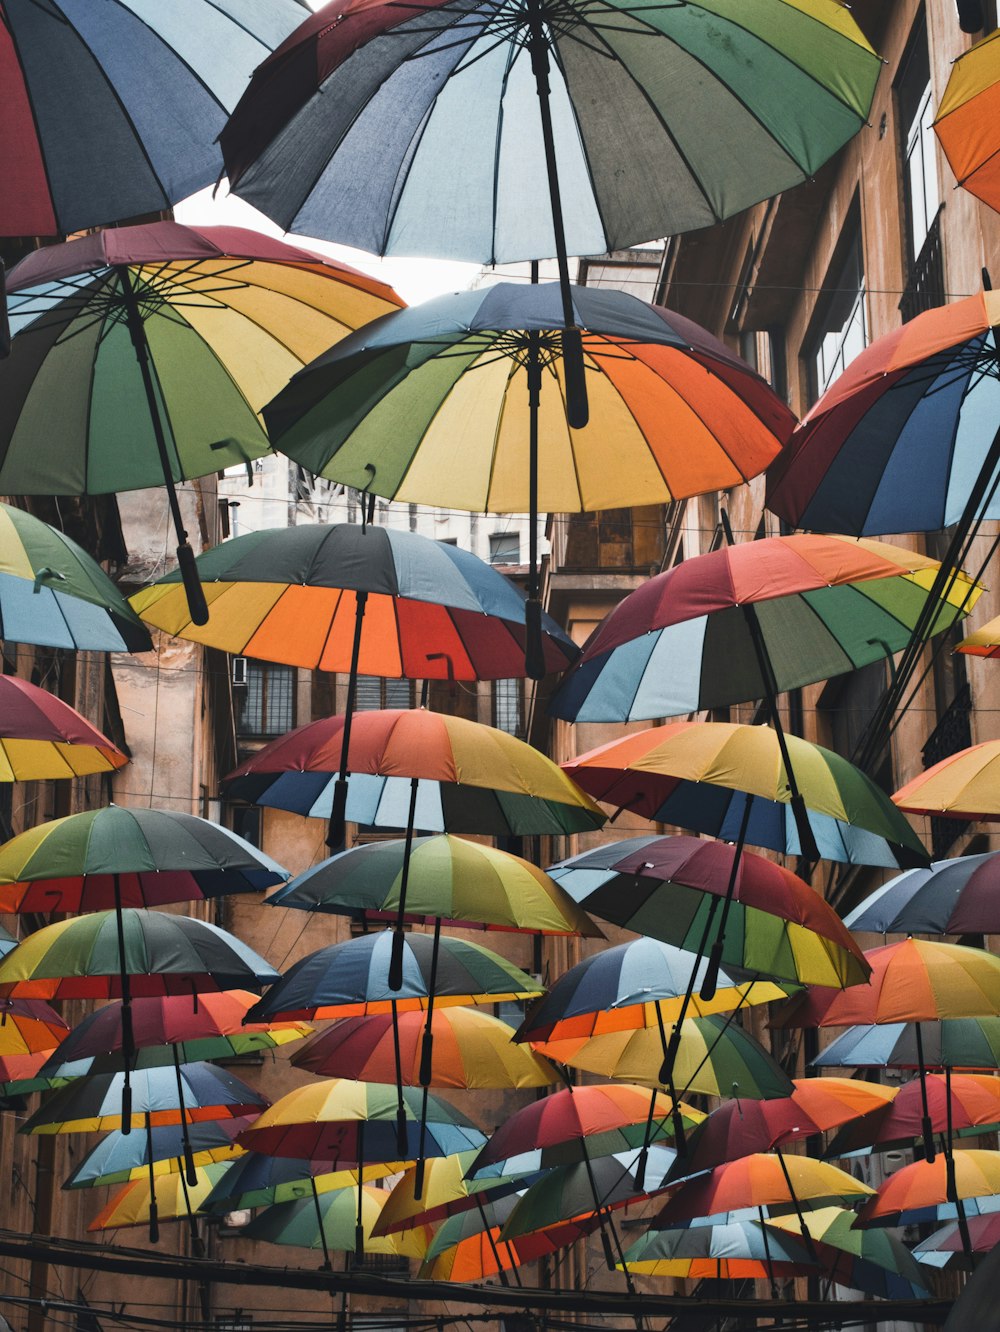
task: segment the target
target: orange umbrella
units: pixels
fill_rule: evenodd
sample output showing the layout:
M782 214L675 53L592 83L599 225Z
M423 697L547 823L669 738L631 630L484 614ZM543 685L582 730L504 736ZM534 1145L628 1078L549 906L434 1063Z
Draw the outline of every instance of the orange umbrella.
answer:
M900 808L908 812L968 821L1000 819L1000 741L992 740L963 749L932 766L894 793L892 800Z
M941 100L933 127L959 184L994 209L1000 211L1000 30L995 30L956 61Z
M927 1102L934 1132L948 1135L949 1143L953 1132L1000 1124L1000 1077L994 1075L954 1074L949 1069L946 1074L926 1075ZM830 1145L828 1155L839 1156L870 1145L879 1150L896 1143L907 1143L922 1133L922 1091L919 1081L913 1081L900 1088L891 1102L845 1126Z
M657 1215L655 1225L661 1229L697 1219L748 1208L791 1203L797 1207L802 1200L849 1200L873 1194L874 1190L840 1169L810 1157L775 1153L755 1154L719 1166L680 1185Z
M42 1052L50 1052L56 1048L69 1030L68 1024L44 1000L34 999L0 999L0 1057Z
M949 1171L949 1159L942 1155L934 1161L920 1160L902 1168L887 1178L859 1214L859 1225L896 1225L910 1213L920 1213L962 1200L1000 1196L1000 1152L983 1150L958 1150L951 1155L953 1169ZM919 1215L915 1221L935 1220L934 1216Z

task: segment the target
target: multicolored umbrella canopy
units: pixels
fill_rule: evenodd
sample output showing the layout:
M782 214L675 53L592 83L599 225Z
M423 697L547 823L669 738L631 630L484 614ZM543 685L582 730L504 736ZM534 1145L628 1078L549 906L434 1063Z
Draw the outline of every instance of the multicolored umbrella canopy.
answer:
M479 1179L467 1178L466 1173L478 1154L472 1151L430 1159L426 1165L419 1198L416 1190L417 1170L408 1167L392 1188L375 1228L375 1234L388 1234L427 1224L435 1224L449 1216L480 1207L524 1190L535 1176L514 1178L492 1172Z
M190 1218L228 1168L226 1162L197 1166L197 1178L194 1184L189 1183L183 1173L157 1177L155 1185L155 1214L152 1207L154 1192L148 1179L138 1179L130 1181L114 1194L87 1227L88 1232L151 1224L151 1213L160 1221Z
M965 1246L959 1225L952 1221L913 1247L912 1255L921 1265L944 1268L959 1260L964 1254ZM970 1246L973 1252L983 1253L991 1251L1000 1241L1000 1213L990 1213L968 1218L967 1227ZM877 1230L870 1233L882 1233Z
M815 1274L816 1268L807 1251L793 1236L765 1236L758 1225L751 1221L734 1221L729 1223L674 1229L650 1229L624 1251L624 1262L633 1274L691 1280L769 1279Z
M767 506L791 526L869 536L900 532L939 530L959 520L993 440L997 400L997 350L993 329L1000 324L1000 292L987 291L925 312L876 340L857 356L816 403L768 473ZM988 519L1000 517L1000 499L996 490L983 515Z
M7 999L0 1000L0 1057L48 1052L56 1048L69 1031L69 1025L63 1017L40 999Z
M907 871L878 888L843 919L849 930L899 934L951 934L990 933L1000 930L1000 854L992 852L933 862L928 868Z
M892 798L896 805L907 812L927 814L931 816L967 820L1000 820L1000 804L998 776L1000 772L1000 741L986 741L955 753L927 769L895 792Z
M120 915L124 937L124 958L120 953L115 911L100 912L51 924L29 936L0 963L0 996L16 998L121 998L121 972L128 976L132 998L252 987L256 991L280 979L278 972L234 936L216 926L187 917L158 912L124 909Z
M576 722L638 721L680 715L766 697L770 690L745 608L752 604L778 693L860 668L906 647L925 605L940 565L927 557L883 543L801 533L730 545L690 559L652 578L619 602L594 632L548 706L550 715ZM982 590L960 572L939 602L929 633L942 633L968 612Z
M78 712L53 694L13 675L2 675L0 681L0 782L7 782L70 778L116 771L127 763L129 758Z
M390 988L388 978L393 932L389 931L360 936L320 950L296 962L249 1013L251 1020L268 1022L277 1017L308 1020L313 1018L352 1017L427 1008L434 951L433 936L414 933L406 934L403 958L403 985L398 991ZM503 958L480 945L447 936L440 936L434 991L435 1008L445 1008L456 1004L495 1003L536 997L541 992L536 980Z
M259 892L285 881L290 875L271 858L219 824L182 812L110 805L39 824L0 846L0 910L12 912L88 912L123 907L158 906L179 901L202 900L239 892Z
M924 1090L917 1079L899 1088L891 1103L867 1113L842 1129L829 1144L827 1155L837 1157L870 1146L878 1151L900 1144L909 1144L923 1133L922 1115L929 1112L933 1133L950 1136L977 1127L992 1130L1000 1125L1000 1077L950 1072L946 1075L926 1075L926 1111L924 1107Z
M301 1199L272 1205L256 1215L243 1232L246 1238L276 1244L352 1253L356 1252L359 1208L358 1185L323 1193L316 1198ZM420 1229L401 1234L385 1235L377 1233L376 1227L390 1194L384 1189L365 1184L361 1187L360 1210L364 1254L423 1258L428 1236Z
M676 722L624 736L563 764L573 780L597 800L657 821L679 826L729 841L737 842L748 797L752 798L745 841L788 854L802 854L786 774L775 732L769 727L716 722ZM927 864L928 856L907 822L870 778L832 751L789 734L785 738L817 846L823 859L902 868Z
M854 1225L856 1214L846 1208L833 1207L804 1211L800 1222L798 1217L770 1217L763 1224L773 1237L777 1231L784 1241L801 1233L801 1225L805 1225L822 1261L827 1278L844 1286L890 1299L924 1298L930 1294L924 1284L924 1278L909 1251L899 1238L885 1230L862 1229Z
M498 1019L473 1008L447 1007L432 1014L433 1059L429 1086L475 1089L499 1088L520 1089L544 1087L559 1081L557 1073L548 1062L526 1047L513 1043L514 1030ZM427 1024L426 1015L418 1010L396 1014L378 1014L344 1019L323 1031L293 1056L292 1064L320 1076L353 1078L359 1081L390 1082L397 1077L397 1057L403 1085L422 1086L420 1074L423 1040Z
M1000 39L995 29L954 62L948 82L938 107L933 127L959 185L996 210L1000 211L1000 136L996 133L1000 109Z
M48 1051L0 1056L0 1096L8 1097L24 1095L37 1091L45 1091L62 1084L63 1079L53 1079L42 1075L41 1071L48 1058Z
M673 1084L685 1094L696 1093L711 1096L737 1096L743 1098L782 1098L790 1095L794 1087L788 1075L754 1037L726 1015L685 1019L681 1025L680 1038L673 1069ZM563 1036L532 1042L534 1049L561 1063L605 1077L659 1087L664 1054L663 1042L654 1013L643 1012L642 1019L648 1026L591 1036Z
M346 1079L329 1079L290 1091L267 1110L237 1140L245 1149L277 1156L305 1157L352 1164L400 1159L397 1131L397 1088L390 1084L362 1083ZM448 1155L482 1146L486 1136L458 1109L426 1092L426 1143L421 1145L421 1156ZM401 1094L405 1116L405 1159L417 1157L417 1128L421 1118L420 1094L406 1087Z
M819 1200L853 1200L873 1194L874 1190L844 1171L823 1162L801 1155L754 1154L725 1164L680 1185L657 1215L655 1228L667 1228L703 1217L747 1208Z
M916 1069L922 1065L927 1068L1000 1069L1000 1016L974 1018L954 1018L920 1023L922 1061L918 1055L916 1023L899 1023L853 1026L835 1038L813 1061L814 1067L879 1067Z
M565 254L595 254L685 230L701 229L807 177L865 123L879 62L857 27L834 4L779 4L760 15L735 2L634 10L618 2L597 13L570 7L558 13L506 4L472 12L455 0L438 0L413 13L387 3L328 6L306 22L259 70L221 138L233 190L282 225L377 252L455 257L489 264L555 253L531 45L549 73L555 160L566 223Z
M508 1197L493 1203L485 1203L482 1216L477 1208L446 1219L437 1229L428 1247L426 1260L417 1275L436 1280L459 1282L478 1281L549 1255L597 1230L601 1221L595 1216L581 1218L513 1239L501 1239L502 1225L516 1204L516 1197Z
M245 1151L230 1167L201 1205L200 1211L218 1214L242 1208L255 1208L305 1198L357 1184L360 1172L363 1182L378 1181L405 1168L406 1162L365 1163L364 1167L333 1170L332 1162L265 1155L254 1151Z
M552 878L586 910L617 925L690 951L698 951L707 928L713 898L724 897L734 870L736 874L721 964L791 982L849 984L862 982L869 973L862 952L838 916L816 892L795 875L763 857L721 843L689 837L646 837L637 837L587 850L548 868Z
M179 1079L174 1068L140 1070L132 1074L132 1129L149 1126L154 1126L251 1116L270 1103L227 1070L199 1062L181 1066ZM123 1128L121 1108L124 1074L108 1072L77 1080L53 1092L17 1131L28 1134L50 1134L96 1132Z
M958 644L956 651L966 654L991 658L1000 656L1000 616L983 625L980 629L976 630Z
M118 1129L106 1133L75 1167L61 1186L66 1190L128 1183L132 1179L147 1179L151 1170L156 1178L181 1171L185 1166L185 1132L178 1123L150 1126L148 1132L124 1134ZM196 1167L220 1161L234 1161L246 1155L235 1143L236 1136L252 1121L252 1117L243 1117L199 1121L186 1125L186 1138Z
M349 752L350 785L346 810L348 820L376 826L406 828L413 782L417 785L412 825L427 830L503 835L582 832L601 827L606 816L547 756L505 732L461 718L418 709L368 711L354 717ZM309 723L264 746L223 780L225 797L317 817L330 817L334 780L338 771L344 718L337 716Z
M293 0L248 7L239 0L197 0L180 15L171 5L150 9L134 0L97 9L58 1L40 6L29 0L5 0L0 10L0 110L4 131L0 162L7 187L0 212L0 234L8 236L53 236L163 210L219 178L222 162L216 139L255 66L301 22L304 10Z
M171 572L132 598L132 605L147 623L174 635L243 656L324 671L349 672L358 621L362 622L355 669L363 674L393 678L475 680L518 677L524 674L525 598L501 573L468 551L403 530L346 524L300 525L240 535L200 555L196 562L210 611L208 625L193 625L179 572ZM559 671L576 657L578 649L552 619L545 616L543 638L546 670Z
M0 632L4 640L66 649L129 652L142 652L152 647L149 633L101 566L62 531L11 505L0 503Z
M430 923L436 918L501 930L601 937L601 932L567 892L529 861L491 846L446 834L413 837L408 867L405 916L408 921ZM266 899L269 904L364 918L370 913L398 912L405 846L400 840L386 840L356 846L308 869Z
M991 1199L1000 1195L1000 1152L984 1150L956 1150L950 1155L953 1169L949 1170L949 1159L941 1153L933 1161L919 1160L903 1167L888 1177L861 1210L857 1224L881 1226L916 1223L945 1218L940 1209L954 1206L955 1200Z

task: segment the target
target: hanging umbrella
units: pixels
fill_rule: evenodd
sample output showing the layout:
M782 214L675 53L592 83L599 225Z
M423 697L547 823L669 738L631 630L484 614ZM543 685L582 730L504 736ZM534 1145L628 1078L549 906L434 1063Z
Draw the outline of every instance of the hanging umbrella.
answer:
M859 354L816 403L768 473L767 507L792 526L862 535L939 530L964 519L1000 517L1000 502L990 485L1000 454L1000 435L990 444L995 405L997 350L993 329L1000 323L1000 293L989 291L927 311L874 342Z
M490 1172L478 1179L468 1179L467 1173L478 1153L471 1151L435 1158L427 1162L425 1176L419 1197L416 1188L416 1170L408 1167L391 1189L375 1228L376 1234L389 1234L425 1225L434 1225L448 1217L469 1210L480 1210L484 1205L523 1191L538 1175L511 1177L498 1172Z
M42 1075L42 1070L48 1058L48 1052L43 1051L35 1053L26 1053L4 1056L0 1056L0 1096L7 1097L26 1095L36 1091L44 1091L63 1084L66 1079L55 1079Z
M790 1078L754 1037L726 1015L685 1019L680 1025L680 1037L673 1068L673 1082L682 1095L697 1093L710 1096L753 1098L784 1098L794 1089ZM642 1013L642 1019L651 1025L593 1036L554 1037L545 1041L532 1041L533 1049L561 1063L606 1077L658 1087L664 1058L663 1043L654 1014Z
M187 1219L192 1228L196 1227L194 1213L228 1167L224 1162L197 1167L197 1184L192 1185L187 1182L184 1173L164 1176L157 1180L155 1212L151 1208L152 1197L148 1180L140 1179L130 1181L118 1190L87 1227L90 1232L149 1224L152 1214L161 1221ZM199 1246L196 1250L197 1257L204 1251Z
M406 920L415 923L432 923L438 918L458 923L464 928L483 927L502 930L601 937L600 930L552 878L525 859L486 845L447 834L413 837L407 877ZM265 899L269 904L367 919L398 911L405 844L398 838L355 846L308 869Z
M943 1268L954 1264L965 1251L959 1225L953 1222L946 1225L913 1247L912 1256L922 1265ZM1000 1242L1000 1213L995 1212L968 1218L967 1226L972 1252L979 1253L991 1252ZM872 1230L873 1235L883 1232Z
M0 846L0 911L76 913L125 907L159 906L180 901L204 900L231 893L262 891L288 879L288 872L258 849L219 824L182 812L110 805L39 824Z
M182 25L170 9L129 3L92 9L54 0L40 5L28 0L5 0L0 9L0 59L4 134L0 156L7 185L0 214L0 234L7 236L54 236L165 209L218 178L222 160L215 140L252 70L304 17L303 7L291 0L251 7L233 0L199 0L186 8Z
M888 1177L861 1210L857 1224L881 1226L916 1223L945 1218L939 1213L959 1200L993 1199L1000 1195L1000 1152L981 1150L956 1150L952 1155L953 1169L949 1170L949 1160L942 1154L933 1161L920 1160L903 1167Z
M113 772L128 763L128 757L75 710L56 696L15 676L3 675L0 679L0 709L4 718L0 729L0 782L27 781L68 778Z
M854 1067L918 1069L923 1064L924 1068L1000 1069L1000 1016L977 1018L955 1018L923 1023L893 1023L882 1025L861 1025L850 1028L834 1039L813 1061L813 1067ZM923 1059L918 1055L918 1027L920 1034L919 1044Z
M800 533L731 545L692 558L654 577L623 599L597 628L547 708L551 715L573 721L630 721L680 715L762 698L854 670L906 648L940 564L926 557L885 543ZM942 597L928 633L944 632L971 609L982 590L961 572Z
M828 1281L889 1299L927 1298L929 1294L919 1269L910 1252L896 1236L885 1231L867 1230L854 1226L856 1213L838 1206L808 1211L803 1214L803 1221L815 1243ZM772 1216L763 1223L762 1228L780 1234L783 1239L798 1232L797 1218Z
M373 1182L395 1174L405 1168L406 1162L367 1163L359 1172L358 1167L334 1170L330 1161L276 1157L246 1150L242 1155L231 1163L229 1169L202 1203L200 1210L207 1213L224 1214L234 1210L263 1207L304 1198L357 1184L360 1172L363 1182Z
M904 811L939 817L967 820L1000 820L997 775L1000 771L1000 741L988 741L956 752L927 769L893 794L893 802Z
M1000 616L982 626L964 639L957 646L956 651L970 655L992 658L1000 656Z
M766 1235L754 1222L744 1221L676 1229L651 1229L625 1250L624 1261L634 1274L690 1280L720 1280L768 1279L815 1275L816 1268L807 1251L791 1237Z
M385 285L316 254L239 228L190 228L168 221L142 226L108 230L34 252L10 272L8 287L12 338L11 355L0 367L0 489L15 494L99 494L165 484L178 543L178 559L195 621L204 624L207 613L176 493L176 483L246 463L270 450L257 412L289 376L348 330L400 303Z
M938 107L933 127L959 185L996 210L1000 211L1000 138L997 134L997 109L1000 102L1000 41L996 29L954 61L948 82Z
M926 1103L933 1132L948 1137L978 1127L983 1131L993 1131L1000 1126L1000 1077L947 1071L945 1075L927 1074L926 1079ZM924 1095L918 1079L899 1088L892 1102L870 1112L842 1129L830 1143L827 1155L837 1157L871 1146L878 1151L900 1144L908 1145L923 1133Z
M146 1126L148 1114L150 1127L256 1114L270 1103L231 1073L212 1064L198 1062L181 1066L181 1092L173 1069L148 1069L133 1074L132 1128ZM123 1074L107 1073L78 1079L50 1094L39 1108L19 1128L19 1132L29 1134L52 1134L98 1132L125 1127L121 1111Z
M377 1232L377 1225L390 1193L383 1189L365 1185L360 1188L353 1186L324 1193L317 1199L303 1199L271 1205L254 1217L242 1234L248 1239L312 1249L322 1249L328 1264L330 1251L356 1253L357 1219L360 1214L363 1233L363 1251L366 1255L423 1258L428 1238L424 1232L415 1230L403 1235L385 1236Z
M68 1023L47 1004L37 999L8 999L0 999L0 1058L24 1054L47 1053L55 1049L69 1031Z
M585 851L549 867L549 875L587 911L615 924L691 951L696 951L720 897L724 897L731 878L733 883L727 930L719 957L722 965L799 983L849 984L863 982L868 972L860 949L831 907L797 876L763 857L743 851L738 860L732 846L689 836L633 838Z
M790 806L790 792L775 733L769 727L707 722L677 722L627 735L564 764L568 774L594 798L649 818L736 842L746 816L745 842L794 855L801 853L801 844ZM789 734L786 740L817 847L825 859L900 868L927 864L928 857L914 832L880 789L864 773L830 751Z
M509 1197L493 1203L485 1203L482 1211L469 1211L449 1218L438 1227L428 1247L425 1261L418 1274L422 1278L443 1281L466 1282L479 1281L498 1273L503 1284L508 1284L505 1273L509 1270L551 1254L599 1229L597 1216L581 1218L512 1239L501 1240L502 1225L516 1204L516 1197Z
M548 1086L559 1080L555 1069L529 1049L511 1042L515 1031L505 1023L476 1009L453 1006L433 1013L433 1062L429 1086L475 1089L490 1088L523 1089ZM421 1011L399 1013L395 1030L391 1013L347 1018L326 1029L295 1054L291 1062L296 1066L323 1077L344 1077L361 1081L394 1082L398 1057L404 1085L422 1085L420 1074L425 1017Z
M242 1117L199 1121L185 1125L177 1124L151 1126L148 1134L122 1134L119 1129L108 1132L90 1149L61 1185L67 1190L122 1184L138 1179L177 1173L184 1168L184 1129L192 1152L195 1166L239 1160L246 1154L233 1140L252 1121L252 1117Z
M14 949L18 943L16 937L0 925L0 958L4 957ZM2 1050L2 1036L0 1036L0 1050Z
M802 1216L801 1202L820 1200L852 1200L874 1194L873 1190L842 1170L809 1157L773 1153L751 1155L723 1165L678 1186L656 1218L656 1228L667 1228L702 1217L748 1208L793 1203Z
M880 887L843 919L849 930L899 934L951 934L990 933L1000 930L1000 854L994 852L932 862L929 868L906 871Z
M100 565L65 534L23 510L7 504L0 504L0 636L5 640L66 649L126 652L139 652L152 648L149 633Z

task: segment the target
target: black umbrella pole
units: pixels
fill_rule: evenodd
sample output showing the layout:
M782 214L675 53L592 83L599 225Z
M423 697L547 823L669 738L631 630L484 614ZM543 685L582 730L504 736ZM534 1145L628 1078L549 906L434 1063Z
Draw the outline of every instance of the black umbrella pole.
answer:
M147 1145L149 1196L149 1243L154 1244L159 1243L159 1232L158 1211L156 1191L155 1164L153 1154L152 1129L151 1114L147 1111L145 1115L145 1124Z
M803 1241L811 1259L818 1267L822 1267L813 1239L805 1220L801 1205L794 1188L784 1155L779 1149L775 1147L775 1154L778 1159L788 1190L790 1199L795 1211Z
M758 1206L757 1210L762 1237L771 1296L772 1300L778 1300L778 1289L774 1272L773 1262L771 1257L769 1239L762 1206Z
M325 1232L325 1225L314 1176L310 1175L310 1184L323 1256L323 1270L332 1270L329 1248ZM361 1189L361 1173L359 1169L358 1188Z
M190 1141L178 1047L175 1042L172 1046L173 1061L178 1099L183 1150L184 1168L187 1183L193 1187L199 1182Z
M480 1217L497 1269L502 1286L508 1286L509 1282L501 1259L493 1233L493 1229L489 1224L481 1198L477 1194L475 1200ZM508 1254L510 1249L508 1244Z
M333 853L344 849L346 837L346 811L348 791L349 763L349 754L352 724L356 701L358 669L364 617L369 593L363 590L356 593L356 608L354 633L342 738L339 774L334 784L331 814L328 827L327 846Z
M529 576L525 609L525 672L529 679L540 680L546 675L542 632L538 551L538 433L542 371L539 332L532 331L528 333L529 350L526 370L528 383L529 405Z
M922 1122L921 1126L925 1152L925 1159L931 1164L935 1159L936 1153L932 1123L929 1109L921 1025L919 1021L914 1024L922 1107Z
M363 1260L365 1245L362 1208L363 1204L364 1141L364 1120L358 1122L357 1138L358 1160L358 1197L356 1221L355 1246L355 1253L358 1261Z
M946 1198L956 1207L956 1216L962 1245L964 1260L967 1267L971 1268L973 1264L973 1250L964 1203L958 1194L953 1147L953 1114L951 1080L951 1065L945 1067L946 1123L945 1155L946 1161Z
M152 375L141 313L127 266L119 265L115 268L122 286L128 327L139 366L178 544L176 552L192 622L197 625L207 624L209 617L208 609L198 573L194 552L188 540L178 499Z
M411 782L410 797L400 881L399 906L394 930L388 978L388 987L395 992L401 990L403 982L403 954L405 939L404 925L409 872L410 866L419 781L418 777L412 777Z
M722 913L716 937L711 949L702 982L700 996L703 1001L708 1002L714 998L716 992L719 972L725 944L727 922L734 897L754 799L752 795L746 793L743 813L737 841L734 847L733 856L727 887L723 902Z
M414 1196L419 1201L422 1196L425 1170L425 1156L428 1098L428 1090L432 1077L433 1043L433 1018L441 926L441 917L436 917L435 922L426 1024L423 1032L419 1078L422 1089L418 1150L415 1172Z
M182 1169L179 1175L189 1230L192 1252L195 1257L203 1257L205 1252L204 1244L199 1234L197 1221L192 1208L188 1188L188 1183L185 1170Z
M392 999L391 1004L397 1099L396 1126L397 1148L400 1161L407 1158L409 1148L406 1111L403 1093L403 1080L400 1041L399 1034L397 1001Z
M131 1004L130 978L127 967L119 875L114 874L113 879L121 997L123 1080L121 1114L121 1131L124 1136L131 1133L132 1094L131 1081L131 1068L135 1055L135 1048Z
M669 1042L666 1046L658 1080L665 1087L673 1082L673 1070L680 1044L683 1025L693 994L698 962L703 956L708 943L720 899L713 896L710 902L702 934L679 1011L674 1021Z

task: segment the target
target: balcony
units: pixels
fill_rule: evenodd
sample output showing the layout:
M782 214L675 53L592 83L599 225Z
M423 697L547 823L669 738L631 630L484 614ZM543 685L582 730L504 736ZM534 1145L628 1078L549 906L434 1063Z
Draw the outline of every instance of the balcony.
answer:
M940 207L931 224L919 254L913 264L899 308L904 324L922 312L945 303L945 285L940 226L941 211Z
M972 707L970 688L967 684L961 688L944 713L922 749L923 764L925 769L972 745L970 718ZM932 855L934 859L943 858L954 843L969 826L968 822L955 819L930 817L931 829Z

